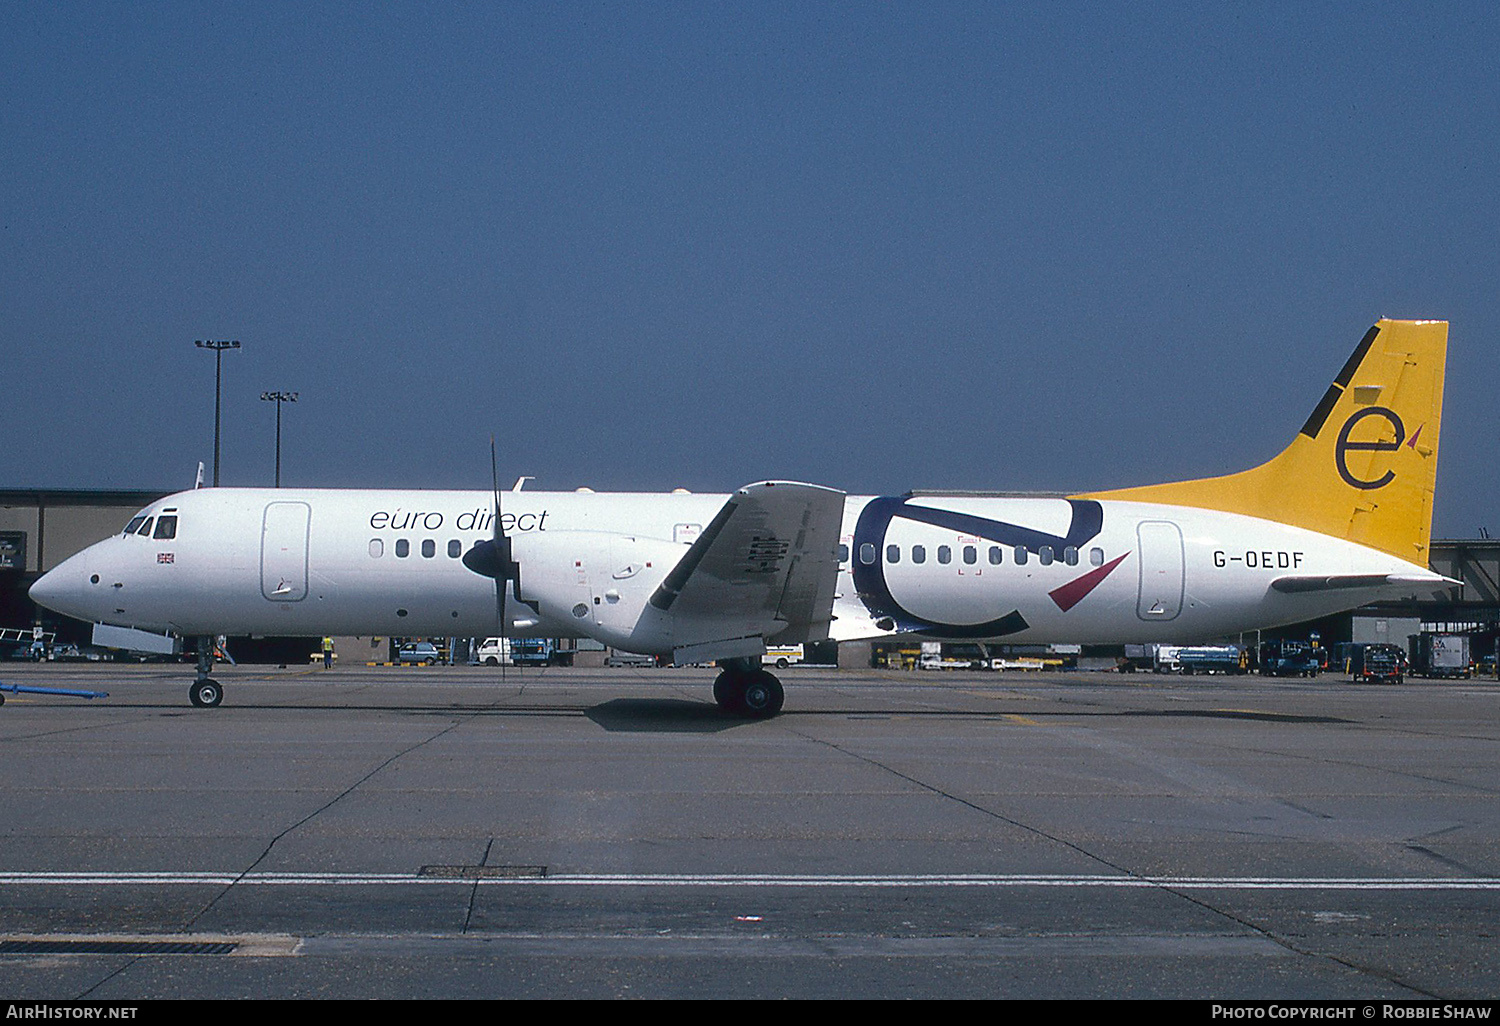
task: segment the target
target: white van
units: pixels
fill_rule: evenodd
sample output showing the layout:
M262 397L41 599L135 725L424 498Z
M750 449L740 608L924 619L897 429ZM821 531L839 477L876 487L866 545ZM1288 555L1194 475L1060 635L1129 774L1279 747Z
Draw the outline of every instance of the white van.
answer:
M763 658L763 663L770 663L780 670L802 662L804 658L804 648L800 645L792 646L769 646Z
M496 637L484 639L476 649L473 664L481 664L491 666L496 666L504 663L513 665L509 639Z

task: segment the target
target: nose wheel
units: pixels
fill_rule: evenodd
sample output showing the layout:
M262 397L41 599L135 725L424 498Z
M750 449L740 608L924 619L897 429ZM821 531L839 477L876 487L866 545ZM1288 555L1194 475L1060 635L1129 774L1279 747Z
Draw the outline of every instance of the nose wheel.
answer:
M726 667L714 681L713 694L716 702L724 712L756 719L770 718L780 712L784 703L784 689L776 676L761 668Z
M201 708L218 706L223 699L223 686L209 676L213 669L216 638L209 636L198 638L197 661L197 676L189 690L189 696L192 706Z

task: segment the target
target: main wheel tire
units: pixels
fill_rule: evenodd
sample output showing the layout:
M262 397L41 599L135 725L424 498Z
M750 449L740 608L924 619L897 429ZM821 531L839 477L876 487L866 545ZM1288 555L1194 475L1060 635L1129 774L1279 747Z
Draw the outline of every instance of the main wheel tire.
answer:
M219 682L206 678L195 682L190 689L190 700L195 707L215 707L219 705L223 696L223 689Z
M735 712L739 711L738 701L739 691L735 683L734 675L727 670L720 673L715 679L712 689L714 699L717 705L725 712Z
M778 679L767 671L757 670L746 675L741 691L739 704L744 713L754 718L768 718L779 713L784 703L784 691Z

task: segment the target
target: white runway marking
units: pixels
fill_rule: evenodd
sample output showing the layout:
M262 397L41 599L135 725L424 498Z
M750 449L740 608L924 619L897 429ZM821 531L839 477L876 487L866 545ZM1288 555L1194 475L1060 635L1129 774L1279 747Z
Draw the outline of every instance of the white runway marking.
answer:
M711 888L1072 888L1206 890L1500 891L1500 879L1479 877L1226 877L1090 875L896 875L570 874L517 878L450 878L417 874L319 873L143 872L0 872L0 886L291 886L332 887L411 886Z

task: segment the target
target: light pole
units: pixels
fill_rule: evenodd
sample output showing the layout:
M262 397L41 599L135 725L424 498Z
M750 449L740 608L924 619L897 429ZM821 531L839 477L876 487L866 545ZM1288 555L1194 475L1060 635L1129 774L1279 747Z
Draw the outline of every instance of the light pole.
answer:
M264 401L274 401L276 405L276 430L275 487L280 488L280 467L281 429L281 406L283 402L296 402L298 398L298 392L279 392L263 392L260 398Z
M219 483L221 389L221 369L223 352L228 349L237 350L242 346L238 340L229 341L219 340L206 341L198 339L194 344L201 349L215 351L216 358L215 419L213 484L216 488Z

